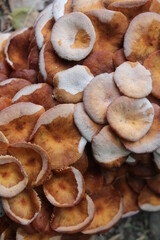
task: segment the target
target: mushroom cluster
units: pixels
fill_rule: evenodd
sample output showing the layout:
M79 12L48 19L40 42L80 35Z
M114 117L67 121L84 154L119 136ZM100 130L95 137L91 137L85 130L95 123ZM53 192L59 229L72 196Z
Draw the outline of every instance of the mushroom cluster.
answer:
M21 29L8 34L0 33L0 195L5 215L1 218L0 239L71 240L94 240L97 233L103 233L113 227L122 218L137 214L141 209L147 211L155 211L160 210L160 0L54 0L52 4L46 7L39 15L33 27Z

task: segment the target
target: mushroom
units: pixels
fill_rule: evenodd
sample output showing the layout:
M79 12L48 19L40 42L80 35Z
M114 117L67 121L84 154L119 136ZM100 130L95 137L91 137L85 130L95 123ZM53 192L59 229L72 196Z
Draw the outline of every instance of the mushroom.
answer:
M16 235L15 237L16 234L15 229L11 228L13 227L9 227L5 229L0 236L0 239L3 240L11 239L15 239Z
M10 98L4 97L0 97L0 111L11 105L12 102Z
M135 193L140 194L140 193L143 188L145 184L145 180L141 178L136 177L130 174L128 174L127 177L127 182L130 187Z
M149 11L151 12L155 12L159 14L160 14L160 1L158 0L152 0L151 3L151 5Z
M4 33L0 32L0 61L4 61L2 60L5 59L4 52L5 47L7 43L9 36L10 38L11 33Z
M114 53L113 57L113 61L115 69L120 65L124 63L126 60L124 53L124 49L122 48L120 49L119 49Z
M127 61L127 62L122 63L120 66L116 68L114 75L114 80L121 93L122 93L126 96L134 98L142 98L147 96L151 93L152 89L152 80L150 71L149 71L142 65L138 62L135 62L135 63Z
M143 62L148 55L159 49L159 41L160 21L160 15L156 13L148 12L144 12L146 13L142 13L137 16L131 21L124 38L124 51L125 55L128 60L133 62L138 61Z
M94 216L95 210L94 204L91 198L87 195L85 195L79 204L76 205L71 208L60 208L56 207L53 209L53 213L52 215L50 225L51 223L51 228L55 231L61 233L74 233L78 232L82 230L88 225L89 225L91 221L92 221Z
M76 168L72 167L68 167L63 170L53 172L53 174L51 178L43 184L43 189L46 197L51 204L57 207L63 207L61 208L68 207L72 207L76 205L81 201L84 196L85 190L84 180L83 177L80 172Z
M79 12L75 12L63 16L57 20L53 27L51 35L51 42L58 56L64 59L76 61L79 61L85 58L91 51L93 47L95 40L95 33L94 28L90 20L85 14Z
M0 196L6 198L10 198L14 197L18 194L24 190L28 182L28 178L25 171L22 166L18 159L15 158L15 157L7 155L3 156L0 156Z
M32 84L36 83L37 79L37 74L35 70L31 69L22 69L24 70L20 70L12 71L10 75L10 78L18 78L25 79L32 83Z
M25 103L21 102L23 103L20 103L14 104L0 111L0 131L2 131L7 138L10 143L14 143L21 142L29 140L30 135L33 129L35 124L42 113L45 111L43 107L29 102Z
M159 149L155 149L157 150L153 152L153 160L158 170L160 170L160 148L157 148Z
M154 110L152 105L146 98L138 99L129 98L124 96L121 96L112 102L107 111L107 120L112 128L118 135L126 140L135 142L142 138L149 130L151 128L154 116Z
M46 150L51 160L51 165L52 169L61 169L70 165L77 161L82 155L86 144L86 140L80 135L75 125L73 116L74 112L74 104L62 104L54 107L44 113L39 119L36 124L31 137L32 141L36 144L41 146L42 148Z
M0 132L0 155L6 155L7 154L7 150L9 145L9 141L8 140L2 132Z
M85 13L91 10L98 9L102 9L104 8L102 2L102 0L88 0L87 2L84 0L72 0L73 4L72 2L72 7L74 12L83 12Z
M114 100L120 96L120 94L113 80L113 73L107 74L109 73L105 73L99 75L92 79L92 80L87 86L84 91L83 99L84 107L87 113L95 123L104 124L106 123L106 112L108 107L111 103Z
M52 13L55 20L56 21L61 17L72 12L72 0L54 0L53 2Z
M95 206L95 214L93 219L89 226L85 228L82 232L84 234L94 234L103 232L108 230L114 226L120 219L122 215L123 211L123 205L122 200L117 190L115 190L112 185L101 188L103 189L98 194L93 197L93 201Z
M85 88L93 78L95 76L93 76L88 68L84 66L78 65L63 71L59 72L54 76L53 81L54 90L53 88L53 94L56 100L61 103L76 103L82 101L83 96L83 92Z
M93 155L96 160L100 165L111 168L112 167L117 167L121 165L126 159L126 156L128 156L130 152L124 148L122 144L116 134L111 130L110 126L105 126L97 135L93 137L92 145L92 149Z

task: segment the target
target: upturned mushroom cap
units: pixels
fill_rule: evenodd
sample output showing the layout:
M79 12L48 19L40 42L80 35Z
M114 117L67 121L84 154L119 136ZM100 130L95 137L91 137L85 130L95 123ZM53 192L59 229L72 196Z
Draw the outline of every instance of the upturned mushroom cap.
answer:
M119 136L129 141L137 141L143 137L149 130L151 128L154 116L154 110L152 105L146 98L138 99L129 98L124 96L121 96L112 102L107 111L107 119L110 125Z
M2 198L2 204L5 212L7 216L15 222L19 223L23 225L27 225L31 223L36 217L41 207L41 203L36 192L32 189L27 189L29 190L24 190L24 191L20 193L16 196L9 199L5 198Z
M94 28L90 20L85 14L79 12L75 12L66 15L62 17L54 24L51 35L51 42L56 52L61 58L69 60L79 61L85 58L91 51L93 47L95 40L95 33Z
M81 136L77 129L75 125L73 116L74 112L74 104L61 104L52 108L44 113L39 119L32 133L32 140L35 144L39 145L46 150L51 160L52 169L61 169L70 165L77 161L82 155L86 144L86 140Z
M49 163L50 161L48 156L46 152L40 147L34 144L28 143L19 143L11 145L10 145L8 149L8 153L13 156L17 158L21 163L28 177L28 187L33 187L38 186L45 182L49 176L50 174L50 167Z
M1 156L0 159L0 196L2 197L11 198L15 196L24 190L28 182L28 178L25 171L22 166L20 162L16 158L12 156L7 155L5 156Z
M150 71L149 71L142 65L138 62L135 63L131 62L127 61L129 62L125 62L118 67L116 69L114 75L114 80L121 93L122 93L126 96L134 98L142 98L147 96L151 93L152 89L152 80Z
M125 160L127 155L129 155L130 152L124 148L122 144L115 133L111 130L110 126L105 126L97 135L93 137L92 146L93 155L94 157L97 161L100 164L107 167L116 167L121 165Z
M129 150L132 152L137 153L143 153L152 152L158 148L160 147L160 112L160 108L158 105L154 104L152 104L152 105L154 109L154 117L152 125L150 129L146 135L139 140L135 142L123 141L124 146Z
M37 121L41 114L45 111L43 107L29 102L25 103L21 102L23 103L20 103L14 104L0 111L0 129L7 138L10 143L14 143L21 142L29 140L30 135Z
M93 76L88 68L84 66L78 65L63 71L59 72L54 76L53 81L54 90L53 88L53 94L56 100L61 103L76 103L82 101L83 96L83 92L85 88L93 78L95 76Z
M160 63L160 51L157 51L153 53L146 58L144 62L144 66L151 72L152 78L152 95L157 98L160 99L160 85L159 81L160 75L159 69Z
M113 80L113 73L107 74L109 73L105 73L99 75L92 79L92 80L87 86L84 91L83 99L84 105L84 107L87 113L91 118L94 122L101 124L107 123L106 122L106 112L108 107L111 103L114 100L120 96L120 94Z
M8 140L2 132L0 132L0 155L6 155L7 154L7 150L9 145L9 141Z
M159 40L160 20L160 15L156 13L149 12L145 12L145 13L140 14L133 19L130 24L125 35L124 40L124 52L127 59L134 62L139 61L143 62L146 57L150 54L159 49Z
M61 17L72 12L72 0L54 0L53 2L52 13L55 20L56 21Z
M146 185L141 192L138 198L138 204L141 210L152 212L159 211L160 209L160 196L159 196L150 190L147 185Z
M40 240L40 239L43 240L61 240L61 236L54 236L54 234L52 235L53 234L49 235L51 234L34 233L28 233L21 228L18 228L16 234L16 240Z
M79 204L71 208L59 208L55 207L53 210L53 214L51 220L51 228L57 232L64 233L74 233L78 232L82 230L87 226L88 226L93 219L95 211L95 209L94 204L91 198L87 195L86 194Z
M87 234L91 234L100 233L108 230L114 226L120 219L122 215L123 211L123 204L119 194L117 190L115 190L112 185L102 188L101 192L96 195L93 197L93 201L95 206L95 214L93 219L89 226L85 228L82 232L82 233Z
M104 8L102 2L102 0L88 0L87 2L84 0L72 0L72 7L74 12L84 12L84 13L88 11L96 9L100 9Z
M84 196L85 190L84 180L83 177L80 172L76 168L72 167L68 167L68 168L53 173L52 177L43 185L43 189L46 197L51 204L57 207L73 207L73 206L78 204Z
M122 44L124 35L127 29L128 25L128 21L126 17L122 13L114 11L106 10L107 9L103 9L99 10L93 10L89 11L86 13L87 15L90 19L94 27L96 34L96 40L93 48L93 52L98 51L102 49L108 51L114 52L120 48Z
M160 174L156 175L149 179L147 179L147 184L148 186L154 193L159 194L160 194Z
M158 0L152 0L151 5L149 11L151 12L155 12L159 14L160 14L160 1Z

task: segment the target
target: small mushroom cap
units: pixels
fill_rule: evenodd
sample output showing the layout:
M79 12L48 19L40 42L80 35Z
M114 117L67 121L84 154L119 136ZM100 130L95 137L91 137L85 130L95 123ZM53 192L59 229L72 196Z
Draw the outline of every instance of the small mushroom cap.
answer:
M88 167L88 157L86 153L84 152L82 156L73 164L72 165L72 166L80 171L82 175L85 173Z
M86 111L93 121L97 123L102 124L106 123L106 111L111 102L120 96L120 94L113 80L113 73L107 74L109 73L105 73L99 75L92 79L92 80L87 86L84 91L83 101L84 103L84 107Z
M75 125L73 116L74 112L74 104L61 104L52 108L43 114L39 119L35 127L31 137L33 142L41 147L46 150L51 160L51 165L52 169L61 169L70 165L77 161L82 155L86 144L86 140L80 135Z
M65 59L70 60L78 61L84 59L91 51L93 47L95 40L95 33L94 28L90 20L85 14L79 12L75 12L66 15L62 17L54 24L51 35L51 42L55 50L60 57Z
M143 188L145 184L145 180L141 178L136 177L130 174L128 174L127 177L127 182L130 187L135 193L140 194L140 193Z
M160 194L160 174L157 175L152 177L153 178L147 179L147 184L148 186L154 193L159 194Z
M54 91L53 89L53 94L56 100L61 103L76 103L82 101L83 96L83 92L85 88L93 78L95 76L93 76L88 68L84 66L78 65L63 71L59 72L54 76L53 81Z
M104 166L109 167L116 167L121 165L125 160L127 155L129 155L130 152L124 148L122 144L118 138L115 134L111 129L110 126L106 126L93 138L92 145L92 149L94 158L98 161L97 162Z
M76 168L72 167L68 167L68 168L53 173L52 177L43 185L43 189L46 197L50 203L57 207L72 207L80 202L83 197L85 192L85 188L83 176L81 174Z
M72 12L72 0L54 0L53 3L52 10L52 14L56 22L60 17L61 17L65 15L66 14L70 14L68 13Z
M159 14L160 14L160 1L158 0L152 0L151 3L151 5L149 11L151 12L155 12Z
M16 196L9 199L5 198L2 199L2 204L5 212L7 216L15 222L19 223L23 225L27 225L31 223L36 217L41 207L41 203L36 192L32 189L27 189L29 190L24 190L24 191L20 193Z
M160 23L160 15L156 13L146 12L141 14L140 14L133 19L130 24L125 35L124 40L124 52L127 59L134 62L137 61L142 61L150 54L159 49L159 40L158 35L159 37Z
M116 68L120 65L124 63L126 60L124 53L124 49L122 48L118 50L114 53L113 58L114 67Z
M22 166L21 164L15 157L6 155L7 156L0 156L0 196L3 197L10 198L14 197L18 194L24 190L28 182L28 178L25 171Z
M18 228L16 234L16 240L32 240L30 239L35 240L61 240L61 236L54 236L54 234L49 235L51 234L34 233L28 233L24 230L22 228Z
M102 188L101 192L96 195L93 197L93 201L95 206L95 214L93 220L89 225L89 226L85 228L82 232L82 233L87 234L91 234L100 233L108 230L114 226L120 219L122 215L123 209L122 199L121 199L119 194L117 190L115 190L112 185Z
M53 214L51 220L51 228L57 232L66 233L75 233L80 231L84 229L92 221L94 216L95 210L94 204L91 198L87 195L86 194L79 204L71 208L59 208L55 207L53 210Z
M10 143L14 143L21 142L29 140L30 135L37 121L41 114L45 111L43 107L29 102L23 103L24 102L20 103L14 104L0 111L0 131L2 131L7 138Z
M138 198L138 204L141 210L152 212L159 211L160 209L160 196L157 195L149 189L147 185L146 185L141 192Z
M16 70L11 72L10 77L11 78L20 78L25 79L32 83L32 84L36 83L37 79L37 74L35 70L33 69L25 69L21 70Z
M121 93L129 97L136 98L142 98L147 96L151 93L152 89L152 80L150 71L149 71L142 65L138 62L135 63L131 62L127 61L129 62L125 62L118 67L117 68L114 75L114 80Z
M149 130L151 128L154 116L154 110L152 105L146 98L138 99L129 98L124 96L121 96L112 102L107 111L107 119L110 125L115 131L119 136L129 141L137 141L143 137Z
M94 135L95 135L101 130L102 126L98 124L97 124L89 117L85 111L83 103L78 103L75 108L74 116L74 120L75 124L82 135L88 142L91 142Z
M160 148L157 148L159 149L155 149L157 150L153 152L153 160L156 165L156 166L158 169L159 171L160 169Z
M157 51L153 53L146 58L144 62L144 66L151 72L152 78L152 86L153 84L152 91L152 95L157 98L160 99L160 85L159 81L160 75L159 69L160 63L160 51Z
M143 153L152 152L158 148L160 147L160 126L160 108L158 105L154 104L152 104L152 105L154 109L154 117L152 125L150 129L146 135L139 140L135 142L123 141L124 146L129 150L132 152L139 153Z

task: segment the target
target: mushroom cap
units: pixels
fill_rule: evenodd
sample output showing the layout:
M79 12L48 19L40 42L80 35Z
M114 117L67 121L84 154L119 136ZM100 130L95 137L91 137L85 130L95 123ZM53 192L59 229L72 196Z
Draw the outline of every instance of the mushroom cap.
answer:
M114 53L113 57L113 61L115 69L120 65L124 63L126 60L124 53L124 49L122 48L120 49L119 49Z
M152 0L151 3L151 5L149 11L151 12L155 12L159 14L160 14L160 1L158 0Z
M29 239L36 240L41 240L39 239L44 240L61 240L61 236L54 236L54 234L44 234L46 235L39 233L28 233L21 228L18 228L16 234L16 240L31 240Z
M52 169L61 169L70 165L77 161L82 155L86 144L86 140L81 136L77 129L75 125L73 116L75 107L74 104L61 104L52 108L44 113L39 119L33 131L31 136L32 140L35 144L39 145L46 150L51 160L51 165Z
M102 165L108 167L116 167L121 165L125 160L127 155L129 155L130 152L124 148L124 147L115 133L111 130L110 126L105 126L97 135L93 137L92 145L92 149L93 155L97 162Z
M107 121L108 121L110 125L119 136L129 141L137 141L143 137L149 130L151 128L154 116L154 110L152 105L146 98L138 99L129 98L124 96L121 96L112 102L107 111Z
M160 174L158 174L149 179L147 179L147 184L148 186L151 190L152 191L157 194L160 194Z
M19 223L23 225L27 225L31 223L36 217L39 211L40 211L41 205L40 199L38 197L37 193L32 189L27 189L20 193L16 196L9 199L5 198L2 198L2 204L5 212L7 216L15 222Z
M71 208L59 208L55 207L53 210L53 214L51 220L51 228L57 232L64 233L75 233L80 231L84 229L92 221L94 216L95 210L94 204L91 198L87 195L84 196L84 197L78 205L74 206Z
M78 61L84 59L91 51L93 47L95 40L95 33L94 28L90 20L85 14L79 12L76 12L65 15L57 20L53 27L51 35L51 42L56 52L60 57L65 59L70 60Z
M11 78L20 78L25 79L32 83L32 84L35 83L36 83L37 79L37 72L33 69L24 69L20 70L16 70L11 72L10 77Z
M46 182L43 185L43 189L46 197L51 204L57 207L72 207L80 202L83 197L85 192L85 188L83 176L81 174L76 168L72 167L68 167L68 168L53 173L52 177Z
M28 178L25 171L22 166L18 159L12 156L7 155L5 156L0 156L0 196L3 197L10 198L14 197L18 194L24 190L28 182Z
M8 140L2 132L0 132L0 155L6 155L7 154L7 150L9 145L9 141Z
M156 13L148 12L144 12L146 13L142 13L137 16L131 21L124 38L124 51L125 55L128 60L133 62L138 61L142 61L150 54L159 49L159 40L158 35L159 37L160 23L160 15Z
M14 104L0 111L0 131L2 131L7 138L10 143L14 143L21 142L29 140L30 135L35 125L35 124L40 116L44 111L44 107L28 102L25 103L24 102L20 103Z
M152 80L150 71L149 71L142 65L138 62L135 63L131 62L127 61L129 62L125 62L118 67L116 69L114 75L114 80L121 93L122 93L126 96L134 98L142 98L147 96L151 93L152 89Z
M154 104L152 104L152 105L154 109L154 117L152 125L150 129L146 135L139 140L135 142L123 141L124 146L129 150L132 152L137 153L143 153L152 152L158 148L160 147L160 108L158 105Z
M15 235L16 235L15 229L12 228L12 227L8 227L1 233L0 238L1 240L14 239L15 239Z
M157 51L151 54L146 58L144 62L144 66L151 72L152 78L152 95L157 98L160 99L160 85L159 81L160 75L159 69L160 63L160 51Z
M8 148L8 153L13 156L17 158L21 163L28 177L28 187L33 187L41 185L42 183L46 181L50 173L50 167L49 163L50 161L48 156L46 152L39 146L34 144L28 143L19 143L11 145Z
M72 7L74 12L84 12L84 13L89 11L92 10L96 9L100 9L104 8L102 2L102 0L88 0L87 2L84 0L72 0Z
M83 92L85 88L93 78L95 76L93 76L88 68L84 66L78 65L63 71L59 72L54 76L53 81L54 91L53 89L53 94L56 100L61 103L76 103L82 101L83 96Z
M98 194L93 197L93 201L95 206L95 214L93 219L89 226L85 228L82 232L82 233L87 234L91 234L100 233L108 230L114 226L120 219L122 215L123 209L123 204L118 191L113 188L114 187L110 185L103 188L102 189Z
M54 0L53 3L52 10L52 14L56 22L60 17L61 17L65 15L66 14L70 14L68 13L72 12L72 0Z
M74 120L75 124L82 135L88 142L91 142L93 137L101 130L102 126L98 124L97 124L89 117L85 111L83 103L78 103L75 108L74 116Z
M157 148L159 149L155 149L157 150L153 152L153 160L156 165L156 166L158 169L159 171L160 169L160 148Z
M87 86L84 91L83 99L84 105L84 107L87 113L91 118L94 122L101 124L107 123L106 122L106 112L108 107L111 103L114 100L120 96L120 94L113 80L113 73L107 74L109 73L105 73L99 75L92 79L92 80Z

